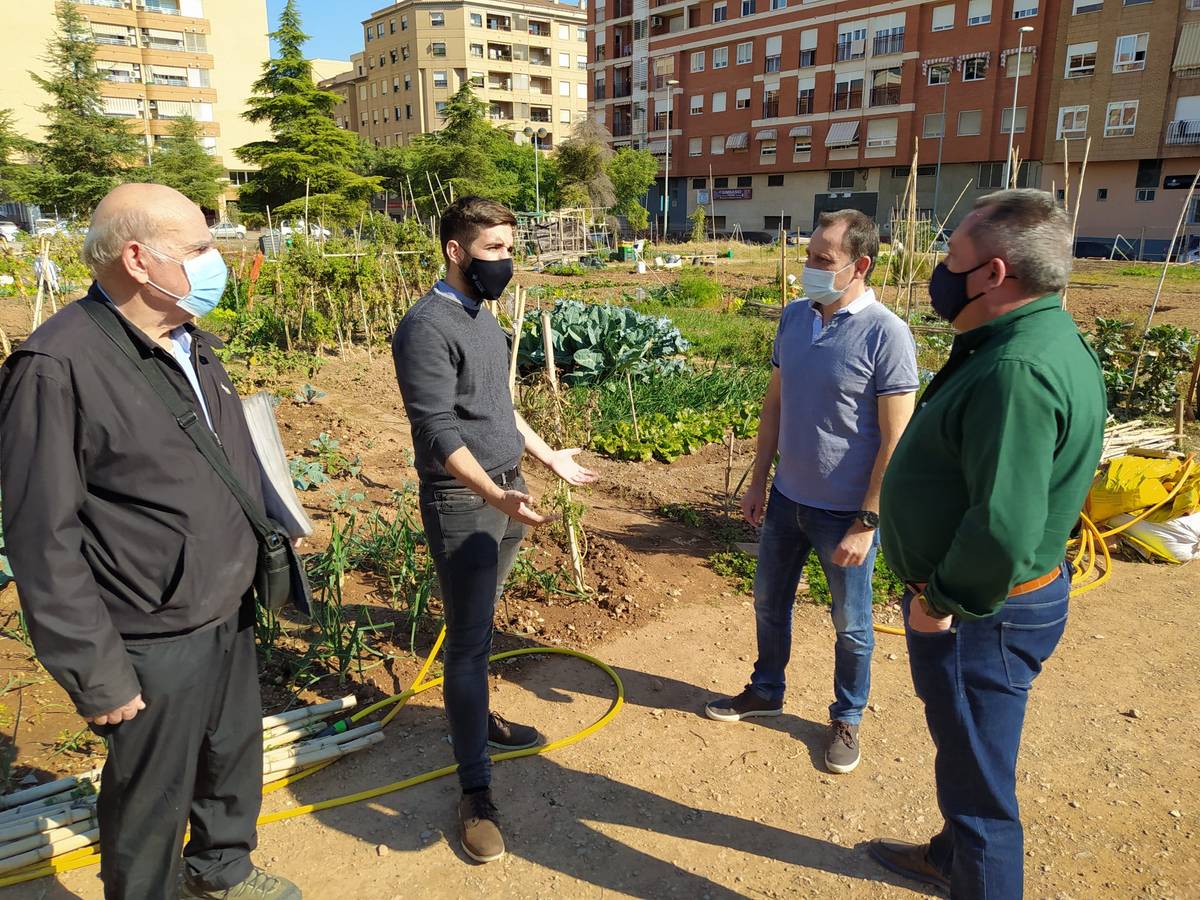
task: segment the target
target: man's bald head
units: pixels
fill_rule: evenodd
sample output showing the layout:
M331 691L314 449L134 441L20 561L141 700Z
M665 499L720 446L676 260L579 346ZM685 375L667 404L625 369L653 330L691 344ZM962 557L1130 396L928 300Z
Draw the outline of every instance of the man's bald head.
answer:
M202 212L198 206L174 189L158 184L124 184L111 191L96 208L82 251L82 258L94 274L98 275L120 261L127 245L132 241L151 245L175 244L185 235L207 234L207 226Z

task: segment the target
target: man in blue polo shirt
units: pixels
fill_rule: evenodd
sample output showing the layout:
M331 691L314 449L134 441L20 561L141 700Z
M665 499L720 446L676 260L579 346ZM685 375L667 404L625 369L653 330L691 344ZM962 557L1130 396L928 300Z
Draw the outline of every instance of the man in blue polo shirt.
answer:
M853 209L822 214L809 244L803 279L805 298L785 308L775 342L772 377L764 400L753 477L741 505L748 522L762 528L754 589L758 654L750 682L739 695L712 701L704 709L709 718L724 721L781 714L791 645L792 615L798 584L811 550L815 551L830 587L835 632L834 693L825 762L830 772L849 773L860 761L858 730L869 692L873 638L871 582L876 551L880 488L887 463L912 413L918 379L913 337L904 322L880 303L866 283L879 248L878 230L871 218ZM776 453L779 458L768 504L766 487Z

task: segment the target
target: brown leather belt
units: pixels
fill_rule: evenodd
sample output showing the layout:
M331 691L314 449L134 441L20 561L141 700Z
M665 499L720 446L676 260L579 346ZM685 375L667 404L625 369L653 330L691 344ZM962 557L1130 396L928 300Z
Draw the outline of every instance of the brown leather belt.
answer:
M1056 566L1053 570L1042 576L1017 585L1011 590L1008 596L1010 598L1027 594L1047 586L1054 582L1062 573L1062 566Z

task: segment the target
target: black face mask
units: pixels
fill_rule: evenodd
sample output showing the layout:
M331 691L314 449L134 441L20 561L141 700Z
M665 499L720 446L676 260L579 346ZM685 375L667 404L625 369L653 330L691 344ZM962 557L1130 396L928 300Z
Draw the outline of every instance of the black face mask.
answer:
M513 262L511 258L496 260L486 260L475 258L462 270L466 280L478 293L482 299L492 301L500 298L513 276Z
M953 322L967 305L987 293L987 289L971 296L967 296L967 280L969 275L989 264L992 259L988 259L976 266L964 272L954 272L949 269L944 261L938 264L932 274L929 285L929 292L933 309L940 316L948 322ZM1006 274L1006 278L1015 277Z

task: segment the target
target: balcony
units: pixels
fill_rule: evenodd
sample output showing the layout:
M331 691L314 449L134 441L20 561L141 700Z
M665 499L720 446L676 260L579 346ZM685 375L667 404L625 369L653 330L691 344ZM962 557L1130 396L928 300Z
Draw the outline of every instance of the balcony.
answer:
M122 0L75 0L81 5L87 5L99 7L120 9L129 7L129 3Z
M178 41L170 41L159 38L147 37L143 38L143 48L159 51L182 52L187 49L181 35L181 37Z
M551 37L551 33L550 24L541 22L530 21L528 27L528 35L533 36L547 38Z
M630 97L632 93L632 82L614 83L613 90L613 98L617 99Z
M92 39L93 43L101 45L116 46L137 46L132 38L106 34L93 34Z
M497 61L512 62L512 48L507 45L499 45L489 44L487 51L487 59Z
M163 86L178 87L188 87L188 77L181 76L151 75L147 80L148 84Z
M615 122L610 133L616 138L626 138L632 136L632 126L630 122Z
M1195 145L1200 144L1200 120L1177 120L1169 123L1167 130L1165 142L1168 145Z
M613 59L618 59L628 57L632 55L632 43L626 43L616 42L614 45Z
M871 90L870 103L871 107L895 105L901 103L901 90L899 85L891 85L889 86L876 87Z
M539 48L531 48L529 62L532 65L547 67L552 65L550 52Z
M859 60L864 59L865 55L865 40L859 40L840 42L837 44L836 61Z
M549 108L537 107L532 107L530 111L530 121L542 124L549 124L552 120L552 113Z
M799 92L797 102L796 111L796 115L807 115L815 112L815 89L807 89Z
M840 90L835 92L833 99L833 108L835 111L856 109L861 108L863 91L861 87L849 90Z
M509 77L503 76L489 75L487 83L488 90L511 91L513 88L513 80Z
M612 18L621 18L632 14L632 2L622 2L622 0L618 0L618 2L614 3L612 9Z
M762 111L762 118L774 118L779 116L779 101L777 99L764 101Z
M606 87L604 84L598 84L594 86L593 93L594 100L603 100L607 98Z
M124 83L128 84L137 83L141 83L141 77L137 73L108 71L102 73L104 80L113 83Z
M486 26L488 30L511 31L511 20L507 17L489 16L487 20Z
M904 49L904 32L896 34L877 34L874 39L873 48L873 56L879 56L903 53Z

